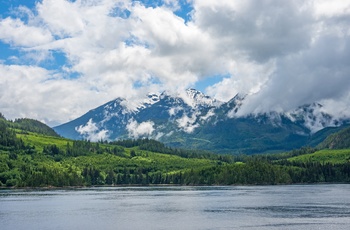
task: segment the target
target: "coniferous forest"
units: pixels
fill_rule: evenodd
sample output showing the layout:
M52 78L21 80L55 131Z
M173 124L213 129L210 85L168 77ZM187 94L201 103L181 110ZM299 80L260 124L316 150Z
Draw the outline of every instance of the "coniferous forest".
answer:
M0 187L49 187L82 186L125 185L155 185L162 184L185 185L253 185L307 183L346 183L350 182L350 153L348 135L344 135L346 139L341 139L343 133L347 134L346 130L325 140L324 144L317 148L307 148L297 149L289 152L258 155L221 155L203 151L178 149L168 147L158 141L146 139L116 141L112 142L102 141L95 143L85 140L75 141L59 137L56 133L47 126L35 120L27 119L8 121L0 113ZM337 148L336 143L340 143L341 148Z

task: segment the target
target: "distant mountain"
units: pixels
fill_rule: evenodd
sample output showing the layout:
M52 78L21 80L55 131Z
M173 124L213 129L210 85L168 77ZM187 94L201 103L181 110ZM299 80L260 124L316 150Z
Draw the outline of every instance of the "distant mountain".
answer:
M245 101L246 95L238 94L227 102L222 102L205 95L201 92L194 89L188 89L184 95L172 95L166 92L159 94L149 94L141 101L129 101L125 99L118 98L92 110L77 119L53 128L57 133L65 137L75 139L89 139L95 141L103 139L112 140L145 137L155 139L173 147L177 147L208 150L223 153L256 153L291 150L309 144L318 145L326 136L316 133L324 128L332 126L341 126L345 121L335 121L330 115L320 112L321 105L316 103L302 106L286 113L273 112L261 114L250 114L243 117L235 116ZM317 134L317 138L312 137Z

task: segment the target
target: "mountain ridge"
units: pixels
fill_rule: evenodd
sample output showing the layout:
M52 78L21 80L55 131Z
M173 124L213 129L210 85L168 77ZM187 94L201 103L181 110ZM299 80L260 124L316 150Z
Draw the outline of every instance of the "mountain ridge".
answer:
M319 137L319 141L309 142L316 132L330 126L340 126L346 122L333 119L330 115L320 111L322 105L315 103L298 107L294 110L283 113L274 112L259 114L249 114L242 116L236 115L248 96L243 94L238 94L226 103L210 97L195 89L188 89L185 94L174 95L167 92L148 94L143 100L135 101L119 98L106 103L67 123L54 127L55 131L65 137L74 139L107 140L150 138L158 140L170 146L183 148L200 149L223 153L259 153L268 151L289 150L309 144L317 145L323 139Z

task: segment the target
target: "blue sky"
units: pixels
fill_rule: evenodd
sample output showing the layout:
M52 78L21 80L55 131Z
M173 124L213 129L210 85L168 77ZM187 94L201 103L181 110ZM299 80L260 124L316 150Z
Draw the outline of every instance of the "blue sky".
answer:
M241 114L275 111L290 111L300 105L315 102L323 103L323 111L338 117L350 117L350 71L349 67L350 53L350 0L274 0L264 1L258 0L234 1L220 0L159 0L155 1L107 0L78 0L74 1L60 0L16 0L8 1L0 0L0 110L7 118L28 117L40 120L52 125L63 123L80 116L87 111L117 97L124 97L130 100L140 100L149 92L160 92L165 90L184 97L184 90L193 87L219 100L227 101L238 93L248 94Z

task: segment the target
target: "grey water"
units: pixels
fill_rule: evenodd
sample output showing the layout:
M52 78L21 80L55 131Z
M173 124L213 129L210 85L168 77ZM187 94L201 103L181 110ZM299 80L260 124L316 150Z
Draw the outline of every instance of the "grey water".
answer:
M161 187L106 187L71 189L53 190L0 190L0 230L15 229L37 230L42 229L138 229L146 230L161 229L204 229L208 230L231 229L350 229L350 184L323 184L319 185L256 186L174 187L169 186Z

